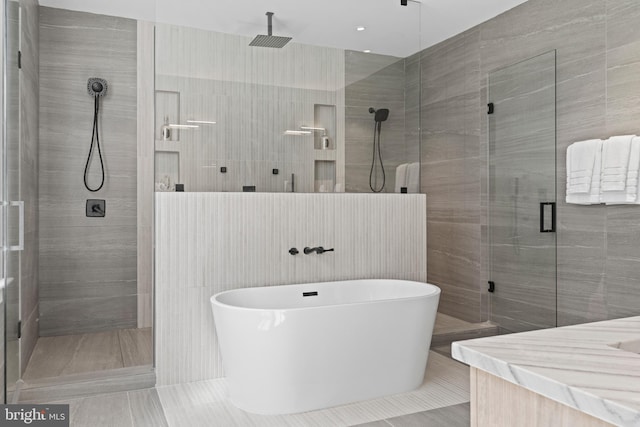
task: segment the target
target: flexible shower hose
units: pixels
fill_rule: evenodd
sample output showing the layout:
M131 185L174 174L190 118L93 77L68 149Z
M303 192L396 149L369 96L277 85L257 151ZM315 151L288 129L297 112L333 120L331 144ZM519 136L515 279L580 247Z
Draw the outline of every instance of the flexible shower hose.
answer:
M377 193L381 192L384 188L386 180L386 177L381 155L380 141L381 135L381 122L374 122L373 145L373 156L369 179L370 187L373 192ZM377 146L377 153L381 168L382 172L382 186L378 189L374 187L373 180L373 175L376 158L376 144ZM377 134L377 145L376 142L376 132Z
M101 152L99 136L98 122L99 108L99 95L94 95L94 111L93 130L89 153L87 159L84 171L84 184L87 189L92 192L97 192L104 186L105 176L104 164ZM101 172L101 183L97 188L93 189L89 186L87 179L89 170L89 166L91 161L94 145L97 146L97 149L100 162Z

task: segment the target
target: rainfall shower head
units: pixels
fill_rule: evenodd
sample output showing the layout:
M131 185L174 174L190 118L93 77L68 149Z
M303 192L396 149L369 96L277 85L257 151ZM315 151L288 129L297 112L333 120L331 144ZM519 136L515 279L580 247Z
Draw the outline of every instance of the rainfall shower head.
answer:
M249 46L261 47L276 48L281 48L285 46L292 38L290 37L272 36L272 18L274 14L273 12L267 12L266 14L268 18L268 35L257 35L251 42Z

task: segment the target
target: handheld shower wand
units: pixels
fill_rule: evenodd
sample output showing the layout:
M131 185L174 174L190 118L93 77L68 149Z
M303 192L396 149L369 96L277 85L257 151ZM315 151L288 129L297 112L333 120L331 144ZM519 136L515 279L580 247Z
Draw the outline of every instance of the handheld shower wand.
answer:
M99 109L100 105L99 98L105 96L107 89L107 84L106 80L99 78L89 78L87 84L87 90L89 95L94 97L94 109L93 130L89 153L86 162L84 172L84 184L87 189L92 192L97 192L103 187L105 180L105 169L100 147L98 123ZM88 183L88 173L94 147L94 141L97 149L100 162L101 172L101 180L100 185L96 188L91 188Z
M389 109L380 109L376 110L372 107L369 108L369 113L374 114L373 154L369 180L370 187L373 192L378 193L383 190L386 182L386 176L381 154L381 128L382 122L387 120L389 115ZM377 184L377 173L374 177L374 172L376 161L376 150L377 152L377 158L380 164L380 168L382 173L382 183L379 188Z

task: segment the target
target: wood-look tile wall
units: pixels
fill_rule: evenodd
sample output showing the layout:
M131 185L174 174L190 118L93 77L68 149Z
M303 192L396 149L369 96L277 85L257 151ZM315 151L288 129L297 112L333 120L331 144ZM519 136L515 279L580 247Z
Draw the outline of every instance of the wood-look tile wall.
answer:
M127 19L40 7L40 165L39 169L40 331L42 336L80 333L116 328L132 328L137 326L136 195L137 159L136 21ZM106 174L103 190L92 193L83 187L83 171L90 144L93 118L93 98L86 93L88 77L102 77L108 81L107 96L101 99L100 126L100 139ZM85 200L106 199L106 218L85 218ZM99 181L99 162L95 155L89 181L94 187Z
M238 288L365 278L392 278L424 281L426 277L426 203L424 195L293 194L235 193L156 193L156 251L155 268L156 340L155 345L157 382L161 385L195 381L223 376L209 298L217 292ZM290 255L288 249L319 245L336 250L320 256Z
M137 285L138 293L137 306L138 328L151 327L153 322L153 305L152 301L153 285L153 245L154 173L154 49L155 24L138 20L137 27L137 114L137 222Z
M24 200L24 249L20 254L20 318L22 322L22 337L20 343L21 374L26 369L27 363L32 353L38 337L38 282L39 278L38 263L38 203L39 193L38 189L39 103L39 13L37 0L20 0L22 17L21 22L21 47L20 110L20 200Z
M428 261L429 281L442 287L441 310L471 322L487 319L486 268L487 139L486 114L488 72L557 48L557 176L558 212L558 324L563 325L640 314L640 293L636 278L640 276L640 257L637 243L640 239L639 212L634 206L586 206L568 205L564 202L566 149L573 141L639 133L640 97L640 27L634 24L640 20L640 3L634 0L571 0L560 2L548 0L529 0L516 8L422 52L422 191L428 194ZM533 300L531 310L537 310Z
M439 284L443 290L440 307L443 312L468 321L477 322L481 319L480 301L481 289L480 266L481 262L480 229L480 170L481 166L480 139L480 119L479 29L473 29L467 32L428 49L422 52L421 65L422 80L421 107L422 132L421 149L421 190L429 196L427 229L429 233L427 253L429 280Z
M296 192L314 192L314 135L292 136L284 134L285 130L299 130L301 125L331 128L332 148L336 148L336 166L341 169L344 156L344 123L338 119L344 116L344 50L300 44L293 41L282 49L268 49L249 46L250 37L226 34L190 28L158 24L156 28L156 138L160 140L160 129L168 117L170 123L188 124L188 120L215 121L215 124L200 124L198 129L173 130L171 141L158 141L155 150L178 153L179 182L185 184L185 191L242 191L244 186L255 186L258 192L282 192L294 172ZM335 106L335 123L315 123L314 108L315 104ZM161 170L155 170L159 179L169 174ZM272 169L279 169L279 174L273 174Z
M368 110L371 106L376 109L386 108L390 109L389 118L382 124L381 143L381 152L386 178L383 192L394 193L396 168L399 164L420 161L418 140L410 135L417 135L418 127L416 121L410 122L415 128L412 133L406 126L406 112L409 108L414 114L419 106L418 97L414 95L418 88L407 82L408 78L412 78L412 82L420 82L416 67L412 68L413 75L406 75L407 60L397 57L352 51L345 51L345 68L346 78L345 101L346 107L345 114L346 126L345 179L347 192L370 192L369 179L371 168L373 143L374 117ZM382 175L377 162L378 185L382 186ZM417 60L413 59L412 65L417 64Z

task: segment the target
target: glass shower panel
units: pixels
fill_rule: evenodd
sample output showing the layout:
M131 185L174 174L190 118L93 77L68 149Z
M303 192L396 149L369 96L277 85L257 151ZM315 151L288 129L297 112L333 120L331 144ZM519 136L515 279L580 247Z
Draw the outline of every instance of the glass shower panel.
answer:
M20 73L18 66L18 55L20 40L20 19L21 9L17 1L6 1L5 6L6 19L5 70L5 114L3 198L5 220L4 229L4 272L3 283L5 287L5 342L6 384L5 393L11 393L20 375L19 358L19 346L18 325L19 319L20 253L19 249L20 243L21 220L22 208L19 202L20 198L20 171L19 167L20 143L20 99L19 95Z
M509 332L517 332L556 326L556 244L555 221L556 186L556 122L555 105L556 53L552 51L489 74L489 207L489 237L490 263L489 267L490 319Z
M373 8L367 0L354 0L349 7L360 11L361 29L340 22L329 31L324 23L332 19L333 11L324 4L306 3L302 9L296 4L280 7L275 14L255 9L250 2L238 1L230 10L242 13L219 14L212 3L187 12L176 2L156 2L156 13L161 23L155 27L155 191L238 192L291 192L304 193L359 192L420 192L420 169L420 94L421 6L419 2L378 4ZM268 20L273 20L273 32L279 36L293 37L290 41L276 46L277 37L255 36L264 33ZM171 16L189 15L189 26L171 24ZM385 24L367 29L367 22L376 22L381 14L386 17Z

